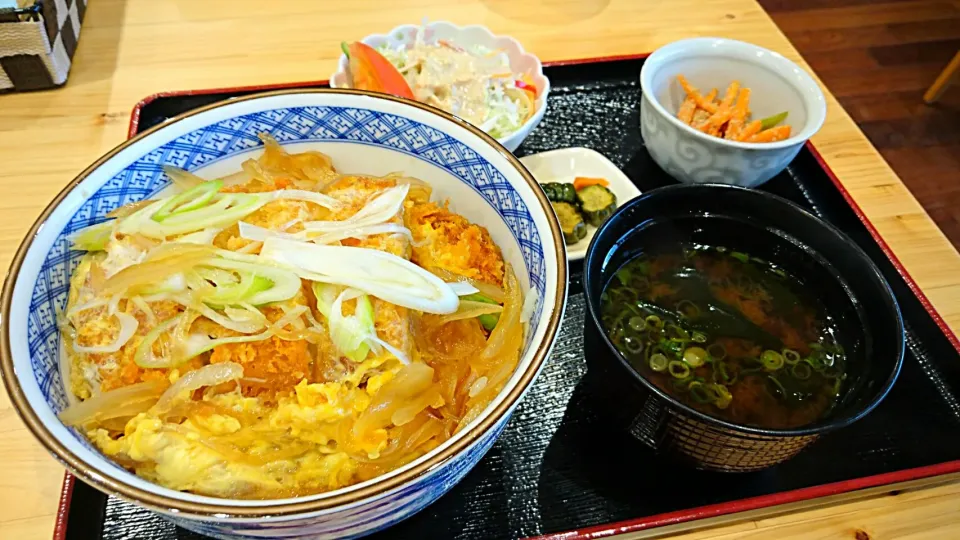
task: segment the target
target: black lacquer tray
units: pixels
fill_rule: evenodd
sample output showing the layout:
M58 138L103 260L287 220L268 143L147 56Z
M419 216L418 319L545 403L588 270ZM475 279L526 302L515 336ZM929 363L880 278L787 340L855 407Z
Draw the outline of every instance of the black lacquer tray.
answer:
M809 143L785 171L762 188L793 200L849 233L875 261L893 286L906 322L908 351L901 377L887 399L869 416L850 427L821 439L793 460L766 471L736 475L687 470L662 461L630 437L613 431L593 409L587 383L583 344L584 303L581 284L582 263L571 263L571 287L565 319L552 357L490 453L453 490L418 515L374 537L385 538L450 539L509 538L545 535L568 539L602 537L630 531L656 535L821 503L934 482L960 470L960 345ZM644 56L555 63L544 70L553 83L546 118L517 151L518 156L564 147L583 146L598 150L622 169L644 191L674 182L650 160L639 134L639 73ZM55 537L59 539L201 539L130 503L106 496L67 475ZM136 106L131 121L132 135L196 107L237 96L279 88L325 86L320 82L266 87L178 92L151 96Z

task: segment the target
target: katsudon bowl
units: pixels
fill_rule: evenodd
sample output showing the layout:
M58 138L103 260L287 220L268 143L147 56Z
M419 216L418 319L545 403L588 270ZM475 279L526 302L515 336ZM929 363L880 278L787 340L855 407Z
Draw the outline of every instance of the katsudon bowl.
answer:
M217 537L266 538L358 537L389 526L426 507L457 483L483 456L504 428L515 407L542 368L552 346L563 313L567 282L564 243L549 203L530 174L511 153L482 131L448 114L414 102L359 91L322 89L271 92L204 107L180 116L117 147L80 174L43 210L15 255L2 292L2 374L7 391L22 420L39 441L77 477L103 491L153 510L189 530ZM82 434L60 422L57 415L70 401L61 373L58 315L67 302L69 278L83 253L71 250L68 234L101 221L116 207L152 196L168 185L160 166L169 163L210 179L238 170L242 162L262 151L261 133L269 133L288 151L318 150L330 156L339 171L376 175L400 171L431 183L436 199L448 199L452 209L486 228L518 275L521 289L536 301L525 304L530 319L518 365L502 390L479 416L427 454L381 476L333 491L295 498L262 500L225 499L172 490L138 477L97 451Z

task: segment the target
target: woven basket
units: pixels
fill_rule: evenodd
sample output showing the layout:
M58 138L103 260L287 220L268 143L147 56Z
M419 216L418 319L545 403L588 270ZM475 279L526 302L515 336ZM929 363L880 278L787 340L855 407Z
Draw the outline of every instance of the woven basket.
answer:
M77 45L81 24L85 14L88 0L38 0L35 4L21 9L0 11L0 92L38 90L55 87L65 83Z

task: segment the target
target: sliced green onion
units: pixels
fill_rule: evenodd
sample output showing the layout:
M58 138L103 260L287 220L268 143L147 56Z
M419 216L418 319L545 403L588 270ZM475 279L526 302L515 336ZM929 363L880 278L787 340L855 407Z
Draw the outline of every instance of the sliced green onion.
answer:
M812 368L808 364L804 363L798 363L791 366L791 373L796 379L803 380L809 379L813 372Z
M624 346L629 353L634 354L638 354L643 351L644 345L641 340L631 336L627 336L624 340Z
M698 343L705 343L707 340L707 336L701 332L695 330L691 335L691 341Z
M691 371L689 366L684 363L680 361L673 360L668 362L668 370L671 375L675 378L680 379L685 379L691 375Z
M683 359L685 363L694 368L700 367L707 361L708 357L707 351L700 347L688 347L683 353Z
M177 367L174 365L175 359L170 357L156 357L153 353L153 345L159 339L162 334L166 333L177 325L184 316L180 314L158 324L148 332L136 349L134 359L135 363L142 368L168 368Z
M396 305L432 314L449 314L458 310L459 298L450 286L432 273L403 258L383 251L358 247L327 246L276 238L268 238L263 244L260 257L290 268L304 279L354 288Z
M786 119L788 115L788 111L783 111L783 112L766 117L760 120L761 124L761 130L765 130L774 127L781 122Z
M657 316L655 315L649 315L644 319L648 327L659 330L663 328L664 324L662 320Z
M700 404L706 404L714 401L714 396L708 391L703 383L695 380L690 383L687 388L693 400Z
M477 319L480 323L482 327L488 331L492 331L496 326L499 321L499 314L485 314L483 315L478 315Z
M615 274L621 284L625 286L629 284L631 277L631 271L627 268L622 268Z
M341 44L341 49L343 53L347 58L349 60L350 56L349 52L349 48L348 44L344 41L342 41Z
M689 333L683 328L671 323L667 324L665 328L667 336L673 340L680 341L684 342L689 341L690 337Z
M731 385L735 383L737 379L737 376L730 377L729 371L725 362L720 361L715 363L714 373L719 375L722 384L727 385Z
M817 371L822 371L825 367L816 356L811 356L802 359L802 362L806 363L813 369Z
M720 384L715 384L709 386L715 392L717 396L714 404L720 409L726 409L732 401L733 396L725 386Z
M678 312L685 318L695 318L699 316L700 312L700 308L696 304L689 300L685 299L677 303L675 307Z
M801 358L800 354L796 351L788 348L784 348L781 353L783 357L784 361L787 365L794 365L800 362Z
M480 315L476 318L486 330L491 331L494 329L499 319L500 315L497 313L495 314L488 314ZM480 293L472 293L474 294L465 295L460 297L462 301L473 301L499 305L499 303L492 299Z
M666 353L675 358L680 358L682 354L684 342L675 340L661 340L659 344L662 350Z
M833 366L829 366L822 369L821 373L824 377L833 378L835 377L840 378L843 374L840 369Z
M176 195L168 199L164 205L150 217L156 222L161 223L166 219L173 215L191 211L207 206L208 204L223 186L222 180L215 180L203 183Z
M780 392L784 399L788 396L785 388L779 380L775 377L771 375L767 377L777 388Z
M641 332L645 330L647 326L646 322L644 318L640 316L633 316L628 320L628 325L632 329L637 332Z
M373 308L368 296L345 288L338 296L331 307L331 314L328 319L330 338L340 353L357 363L365 359L370 349L367 339L370 335L375 333ZM356 298L356 306L354 315L345 317L342 313L342 304L345 300Z
M205 266L234 273L240 277L235 283L219 283L212 291L200 297L201 301L213 305L231 305L247 303L255 306L287 300L294 297L300 290L302 285L300 278L295 272L269 264L248 262L217 258L202 263Z
M726 358L727 354L725 347L719 343L714 343L706 348L707 353L715 360L722 360Z
M770 371L776 371L783 367L784 363L784 357L778 352L771 350L765 350L761 355L761 361L765 370Z
M747 254L740 252L735 251L731 251L730 256L746 264L749 260L749 256Z
M656 372L662 372L668 369L669 362L667 357L661 353L656 353L651 355L649 361L649 365L652 370Z
M67 239L71 242L74 249L86 251L103 251L110 240L115 221L111 220L86 227L69 235Z

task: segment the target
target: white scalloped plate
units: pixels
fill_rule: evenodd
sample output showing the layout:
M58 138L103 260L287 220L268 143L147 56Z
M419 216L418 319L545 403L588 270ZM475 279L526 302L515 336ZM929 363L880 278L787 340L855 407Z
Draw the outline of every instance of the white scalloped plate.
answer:
M641 194L640 190L615 164L599 153L589 148L573 147L524 156L520 160L534 176L538 183L557 182L572 183L576 177L585 177L604 178L610 182L609 189L616 195L618 207ZM584 259L588 246L596 231L595 227L588 225L586 237L574 245L566 245L567 257L569 261Z
M550 90L549 80L544 76L541 61L535 56L526 52L520 43L512 37L495 35L484 26L476 25L461 27L447 21L436 21L425 25L425 40L430 41L437 39L445 39L464 46L478 45L492 49L502 49L507 53L511 68L516 73L525 73L531 76L537 89L536 112L515 133L497 140L511 152L515 150L543 118L546 108L546 99ZM386 46L396 48L413 43L421 26L410 24L399 26L384 34L373 34L363 37L360 41L375 48ZM346 55L340 55L338 71L330 76L330 86L336 88L349 88L347 72L349 63Z

